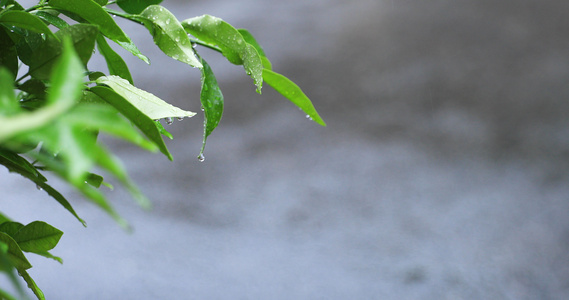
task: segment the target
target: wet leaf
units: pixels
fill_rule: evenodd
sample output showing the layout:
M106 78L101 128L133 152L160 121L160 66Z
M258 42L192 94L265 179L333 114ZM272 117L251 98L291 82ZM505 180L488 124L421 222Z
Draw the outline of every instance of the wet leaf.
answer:
M163 1L161 0L119 0L118 2L117 0L117 5L123 10L128 13L133 14L137 14L141 13L144 9L151 5L158 4L159 4Z
M140 111L153 120L165 118L178 118L191 117L196 114L193 112L183 110L170 104L150 93L135 87L125 80L117 76L105 76L96 80L96 83L107 85L117 93L126 99Z
M116 53L108 44L104 36L100 35L97 38L97 47L102 56L104 57L110 74L120 76L120 77L129 81L129 83L133 84L133 80L131 74L127 65L124 61L121 56Z
M45 300L45 297L43 293L29 274L24 270L18 270L19 275L25 280L28 286L36 296L39 300Z
M78 15L90 23L98 26L101 33L118 44L122 47L147 63L149 63L148 58L141 53L132 41L116 23L112 17L98 4L90 0L50 0L49 5L63 11L68 11Z
M202 158L207 138L217 126L222 116L224 103L223 95L219 87L215 76L210 67L205 60L201 60L203 65L201 83L202 81L200 99L204 112L204 133L202 147L200 153Z
M195 53L190 40L187 34L182 26L174 15L164 7L157 5L151 5L141 12L137 19L141 21L150 32L156 45L167 55L177 60L187 64L193 67L202 68L200 61L196 58Z
M47 11L41 10L33 12L33 14L34 14L44 21L55 26L56 27L60 29L64 28L69 26L69 24L65 21L59 17Z
M241 33L231 25L219 18L207 15L193 18L182 21L181 24L186 31L200 40L206 43L219 48L223 54L231 63L244 66L246 73L252 77L257 88L257 92L261 92L263 80L262 72L263 68L263 64L260 56L255 47L245 41Z
M322 126L326 126L325 122L321 118L310 100L298 86L293 82L284 76L280 74L264 68L263 73L263 77L266 83L268 84L281 94L292 102L298 107L302 110L314 121Z
M244 29L238 29L239 32L243 37L245 41L253 46L257 51L261 58L262 62L263 68L271 70L272 69L272 65L268 58L267 58L265 53L263 49L253 36L248 30Z
M10 25L26 29L34 32L41 33L55 37L53 33L43 22L43 21L36 16L27 12L19 11L9 11L0 15L0 24Z

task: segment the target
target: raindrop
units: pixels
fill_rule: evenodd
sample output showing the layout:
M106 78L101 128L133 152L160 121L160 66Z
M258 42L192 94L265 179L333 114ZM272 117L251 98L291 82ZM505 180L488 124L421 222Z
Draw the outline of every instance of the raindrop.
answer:
M175 40L178 44L180 41L180 37L176 37Z
M36 185L37 190L41 190L39 191L44 190L38 185Z
M201 111L204 111L205 110L203 106L200 107Z
M306 118L310 120L313 120L311 116L310 115L306 115Z
M181 117L177 117L178 122L179 121L181 121L185 118Z
M173 121L171 117L166 117L168 118L165 118L166 123L169 125L170 125L174 122Z
M167 19L165 23L168 25L170 24L170 19Z
M204 157L203 153L200 153L197 158L198 158L199 163L200 162L204 162L205 160L205 155Z

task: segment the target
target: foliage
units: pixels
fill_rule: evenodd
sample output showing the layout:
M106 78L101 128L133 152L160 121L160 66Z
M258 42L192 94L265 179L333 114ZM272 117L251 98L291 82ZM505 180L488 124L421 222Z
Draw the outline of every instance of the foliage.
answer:
M150 203L128 176L121 163L97 138L101 132L132 143L150 151L161 152L169 159L173 159L162 137L171 137L159 121L164 118L169 124L172 118L192 117L195 113L183 110L135 86L129 68L121 56L109 44L109 40L145 62L150 63L112 17L118 16L140 24L148 30L155 43L167 56L201 70L201 88L200 99L204 117L204 131L202 147L198 158L202 161L206 140L218 125L222 116L224 99L212 69L197 52L196 45L214 50L224 55L231 64L242 65L260 94L264 83L270 85L301 109L318 124L325 125L310 101L297 85L282 75L275 72L263 49L246 29L237 29L221 19L207 15L180 21L165 8L159 5L162 0L40 0L37 5L26 9L14 0L0 0L0 163L10 171L28 179L59 203L85 226L85 221L79 217L66 197L51 186L44 174L47 170L57 176L111 216L123 227L128 228L127 222L115 211L99 188L107 184L101 175L91 173L95 167L111 175L126 188L142 207L148 208ZM32 267L23 252L34 253L62 262L60 258L48 252L56 246L63 232L44 222L36 221L25 225L11 220L0 212L0 271L6 274L20 296L24 298L24 292L16 273L20 275L39 300L45 297L26 270ZM95 50L107 61L107 72L87 69L87 64ZM0 299L16 299L13 295L0 288ZM111 9L112 4L118 6L117 10Z

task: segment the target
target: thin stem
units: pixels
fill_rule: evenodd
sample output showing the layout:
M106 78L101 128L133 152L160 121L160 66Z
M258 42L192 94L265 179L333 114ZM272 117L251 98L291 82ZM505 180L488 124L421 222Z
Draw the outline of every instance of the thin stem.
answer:
M143 25L145 24L141 21L139 19L136 15L133 15L124 13L111 9L104 7L105 11L110 14L121 17L128 20L132 21L139 24Z

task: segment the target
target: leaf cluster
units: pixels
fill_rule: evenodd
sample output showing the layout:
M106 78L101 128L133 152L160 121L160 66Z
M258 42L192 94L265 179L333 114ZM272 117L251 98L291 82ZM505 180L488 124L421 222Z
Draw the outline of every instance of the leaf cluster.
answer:
M79 217L68 200L48 183L46 172L59 177L90 201L105 211L123 227L128 228L127 222L117 213L101 191L100 186L112 187L96 170L108 173L127 189L142 207L149 208L151 204L130 178L119 160L99 139L99 134L107 134L134 144L149 151L160 152L169 159L173 159L162 136L172 138L159 121L193 117L196 113L176 107L148 92L136 87L127 64L115 48L123 48L120 52L132 54L147 63L151 63L115 21L116 16L138 23L148 30L154 42L165 55L199 70L201 74L200 104L204 114L204 133L199 159L203 161L206 140L219 124L223 114L224 98L211 67L198 53L199 47L220 52L231 64L242 65L245 73L251 77L259 94L265 82L302 110L318 124L326 126L309 99L295 83L272 69L272 65L262 48L249 31L236 28L219 18L205 15L180 21L157 0L41 0L34 6L25 9L16 0L0 0L0 163L10 171L21 175L60 204L85 226L85 221ZM62 261L48 252L57 244L62 232L48 224L38 221L25 225L10 220L0 212L0 271L8 275L21 292L14 273L18 273L27 283L38 299L44 299L43 294L26 271L31 266L22 252L30 252ZM107 70L89 70L88 63L95 52L103 57L107 65ZM0 298L13 299L11 295L0 288Z

